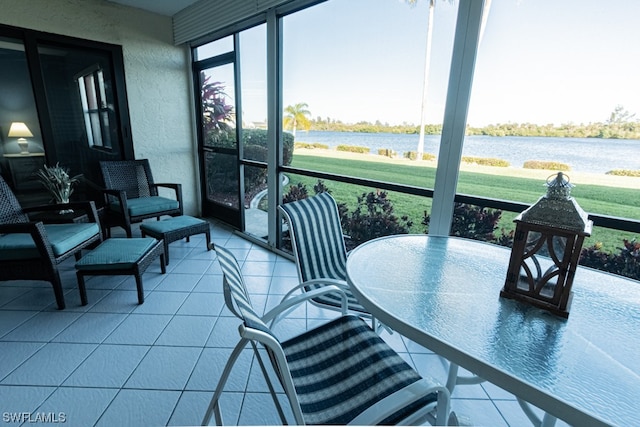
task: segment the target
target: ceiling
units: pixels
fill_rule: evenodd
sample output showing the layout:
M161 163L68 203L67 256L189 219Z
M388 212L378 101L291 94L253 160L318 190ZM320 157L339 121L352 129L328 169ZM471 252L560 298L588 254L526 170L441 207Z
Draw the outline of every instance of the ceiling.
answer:
M199 0L106 0L108 1L145 10L167 16L173 16L181 10L198 1Z

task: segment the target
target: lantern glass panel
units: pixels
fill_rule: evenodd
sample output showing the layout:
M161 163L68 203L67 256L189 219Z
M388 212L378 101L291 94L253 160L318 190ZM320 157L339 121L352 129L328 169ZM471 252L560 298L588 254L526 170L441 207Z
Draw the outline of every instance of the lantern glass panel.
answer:
M520 269L517 288L524 291L538 294L542 297L553 298L558 284L559 265L561 265L565 256L565 251L567 244L567 238L562 236L551 235L534 231L528 231L524 255Z

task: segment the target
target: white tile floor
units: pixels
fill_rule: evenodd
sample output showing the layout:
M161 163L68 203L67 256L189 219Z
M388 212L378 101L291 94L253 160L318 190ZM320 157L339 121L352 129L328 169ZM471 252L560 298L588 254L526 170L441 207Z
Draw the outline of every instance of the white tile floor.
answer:
M207 251L203 235L170 244L171 262L165 275L161 274L159 263L154 263L143 276L146 300L138 306L134 279L128 276L90 277L87 283L89 305L81 306L72 258L61 265L67 309L57 311L50 283L13 281L0 284L0 425L36 425L64 421L64 426L132 426L199 425L226 360L237 340L237 321L224 307L221 285L222 276L213 251ZM232 249L241 264L254 306L271 307L297 280L293 263L239 237L223 226L211 224L213 243ZM251 354L247 352L232 376L223 400L226 424L271 425L280 422ZM489 384L458 387L454 393L453 408L471 418L475 426L519 426L529 424L512 395ZM384 333L383 337L421 372L445 381L445 371L437 356L398 335ZM277 327L282 336L298 332L310 324L335 314L306 305Z

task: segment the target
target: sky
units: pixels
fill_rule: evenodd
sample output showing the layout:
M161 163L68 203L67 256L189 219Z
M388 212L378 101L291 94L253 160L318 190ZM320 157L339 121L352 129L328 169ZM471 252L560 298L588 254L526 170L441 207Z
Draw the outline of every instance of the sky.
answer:
M640 0L492 0L476 63L468 122L472 127L500 123L581 124L606 121L618 104L640 117ZM402 0L331 0L283 18L283 105L306 103L312 118L329 118L349 123L363 121L393 124L418 124L420 120L427 28L428 0L419 0L415 7ZM426 123L442 123L458 1L436 0L426 114ZM266 114L264 31L263 27L245 31L241 36L243 107L245 121L264 121Z

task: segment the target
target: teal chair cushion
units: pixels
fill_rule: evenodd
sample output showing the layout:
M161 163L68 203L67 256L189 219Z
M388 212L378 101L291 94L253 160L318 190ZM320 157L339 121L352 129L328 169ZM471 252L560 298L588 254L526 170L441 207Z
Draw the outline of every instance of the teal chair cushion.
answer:
M76 264L76 269L85 271L90 270L111 270L132 268L158 241L153 238L111 238L106 240L93 250L81 258Z
M77 223L72 224L44 224L47 237L52 247L53 253L57 257L65 253L99 233L99 226L95 223ZM30 234L26 233L16 233L0 236L0 259L5 260L32 259L41 257Z
M153 196L149 197L145 197L132 199L127 200L129 215L134 216L146 215L164 211L178 209L179 205L178 201L160 196ZM120 204L116 202L112 202L109 207L116 212L122 212Z

